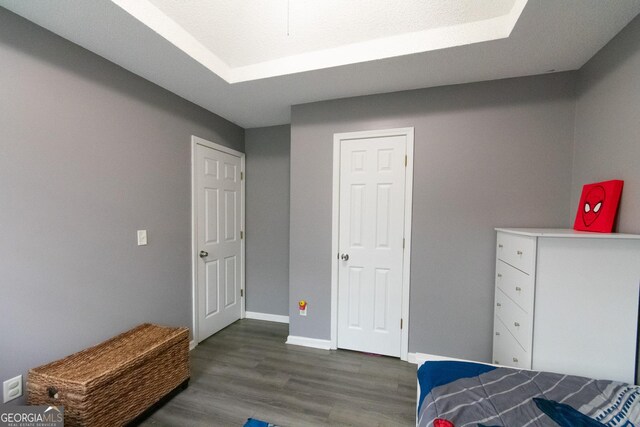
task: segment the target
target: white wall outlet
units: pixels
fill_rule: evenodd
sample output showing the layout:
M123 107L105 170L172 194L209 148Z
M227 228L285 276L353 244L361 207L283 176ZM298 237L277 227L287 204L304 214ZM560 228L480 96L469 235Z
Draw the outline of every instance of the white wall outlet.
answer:
M139 246L142 245L147 245L147 231L145 230L137 230L137 243Z
M22 375L18 376L3 382L3 403L6 403L17 398L22 396L23 392L22 385Z

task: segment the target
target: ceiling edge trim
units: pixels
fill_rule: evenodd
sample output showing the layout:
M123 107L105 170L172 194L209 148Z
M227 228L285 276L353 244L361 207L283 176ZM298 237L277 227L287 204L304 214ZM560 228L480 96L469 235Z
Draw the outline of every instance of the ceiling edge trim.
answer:
M211 71L229 83L232 80L230 67L216 55L207 48L181 26L174 21L159 9L147 0L110 0L115 4L178 48Z

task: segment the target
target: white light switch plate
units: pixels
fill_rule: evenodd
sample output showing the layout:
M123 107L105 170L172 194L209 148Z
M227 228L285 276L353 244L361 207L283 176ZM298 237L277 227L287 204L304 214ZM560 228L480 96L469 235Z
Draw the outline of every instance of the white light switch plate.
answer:
M137 230L137 241L138 245L147 245L147 231L145 230Z
M18 376L3 382L3 403L6 403L19 397L23 395L22 384L22 375Z

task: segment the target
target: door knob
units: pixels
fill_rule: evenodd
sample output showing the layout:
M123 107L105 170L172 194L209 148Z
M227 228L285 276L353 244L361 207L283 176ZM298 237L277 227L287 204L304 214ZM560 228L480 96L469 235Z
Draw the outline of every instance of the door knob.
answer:
M347 254L343 254L342 253L341 258L344 261L348 261L349 259L349 255Z
M204 258L208 256L209 255L207 251L202 250L201 252L200 250L199 256L202 258Z

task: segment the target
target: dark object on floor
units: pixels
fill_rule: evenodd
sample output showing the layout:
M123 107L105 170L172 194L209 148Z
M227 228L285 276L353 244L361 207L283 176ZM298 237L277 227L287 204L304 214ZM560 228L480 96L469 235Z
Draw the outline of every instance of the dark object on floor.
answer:
M28 377L28 404L33 405L64 405L65 426L87 426L124 425L134 420L178 387L186 385L189 378L189 333L187 328L171 328L148 324L144 324L102 343L52 363L30 370Z
M271 424L267 422L251 418L250 417L244 425L244 427L278 427L277 425Z

